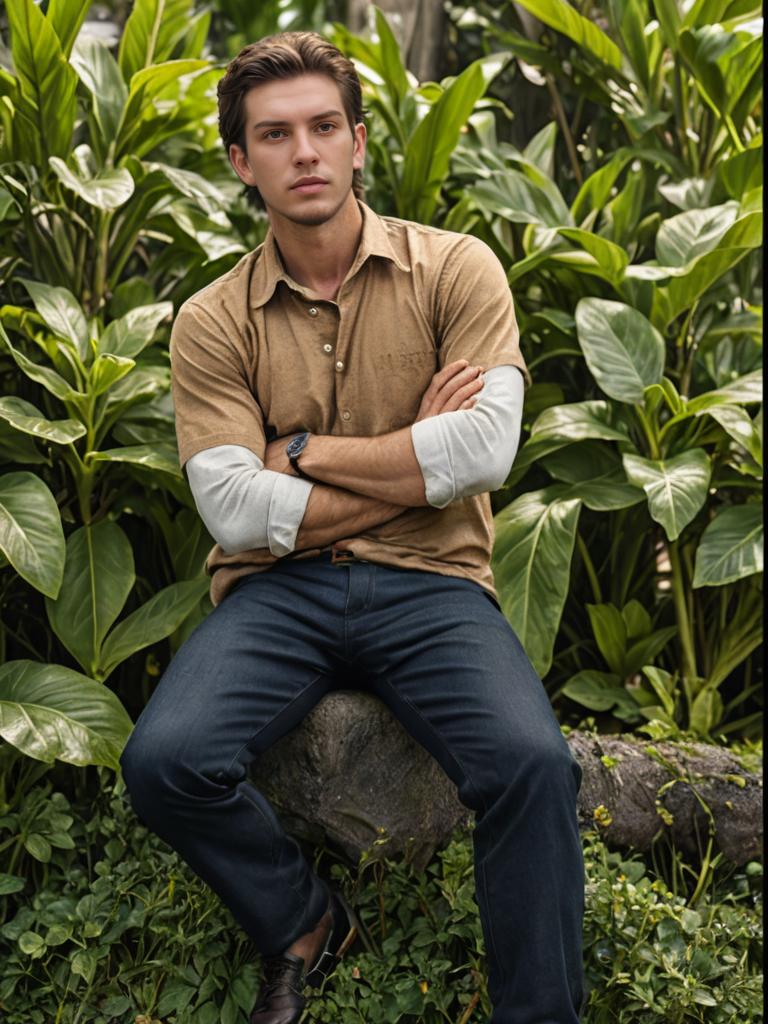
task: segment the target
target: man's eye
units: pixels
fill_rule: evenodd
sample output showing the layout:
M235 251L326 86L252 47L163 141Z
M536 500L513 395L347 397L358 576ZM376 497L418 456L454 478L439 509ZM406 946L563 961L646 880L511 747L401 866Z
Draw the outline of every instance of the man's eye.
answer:
M278 129L274 129L265 133L265 138L273 138L280 135L283 131Z
M332 130L336 127L334 123L329 122L327 123L322 123L318 125L318 129L327 129ZM326 131L320 133L330 133Z

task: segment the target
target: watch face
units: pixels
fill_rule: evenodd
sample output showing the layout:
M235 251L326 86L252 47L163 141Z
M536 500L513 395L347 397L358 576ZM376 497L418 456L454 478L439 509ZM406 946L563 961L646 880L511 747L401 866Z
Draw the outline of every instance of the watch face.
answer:
M302 434L292 440L287 447L286 451L289 456L299 454L303 449L306 438L306 434Z

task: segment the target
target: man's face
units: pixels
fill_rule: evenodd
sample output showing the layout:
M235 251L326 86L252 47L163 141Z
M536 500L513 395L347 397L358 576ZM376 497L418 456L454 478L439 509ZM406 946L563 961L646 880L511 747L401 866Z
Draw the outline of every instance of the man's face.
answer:
M257 187L272 219L277 215L297 224L312 225L322 224L334 216L350 195L353 171L362 168L365 152L366 128L359 123L352 132L344 108L339 88L332 78L322 74L307 74L289 79L279 79L253 87L244 98L244 124L245 152L237 145L230 146L230 161L244 184ZM302 184L306 178L317 179L314 183Z

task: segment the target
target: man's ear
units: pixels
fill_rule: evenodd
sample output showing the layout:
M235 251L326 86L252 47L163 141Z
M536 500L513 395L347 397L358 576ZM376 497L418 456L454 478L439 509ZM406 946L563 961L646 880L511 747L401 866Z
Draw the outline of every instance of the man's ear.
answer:
M244 184L251 186L255 185L255 181L246 154L238 144L234 143L229 146L228 153L229 160L233 168L238 176Z
M354 138L353 169L356 170L362 169L364 163L366 150L367 130L365 125L361 122L354 126Z

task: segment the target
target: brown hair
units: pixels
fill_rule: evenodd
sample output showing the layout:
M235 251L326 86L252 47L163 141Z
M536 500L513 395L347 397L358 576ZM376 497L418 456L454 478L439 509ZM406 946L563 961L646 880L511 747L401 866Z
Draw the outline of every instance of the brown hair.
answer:
M354 65L330 42L315 32L295 31L275 34L248 45L230 62L217 88L219 115L219 130L227 154L231 144L236 144L245 152L244 98L251 88L262 83L279 79L287 79L310 73L320 73L328 76L338 85L349 124L352 131L357 123L364 122L361 84ZM264 209L264 202L256 186L246 186L246 195L251 204ZM353 171L352 189L357 198L364 199L364 190L361 171Z

